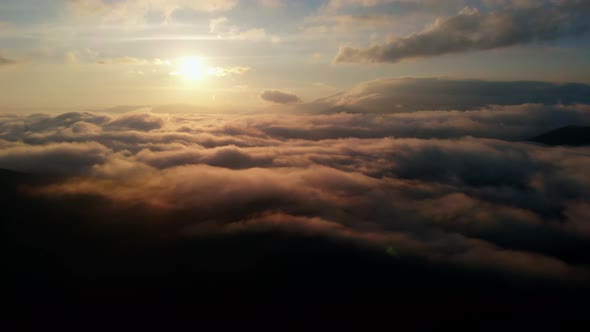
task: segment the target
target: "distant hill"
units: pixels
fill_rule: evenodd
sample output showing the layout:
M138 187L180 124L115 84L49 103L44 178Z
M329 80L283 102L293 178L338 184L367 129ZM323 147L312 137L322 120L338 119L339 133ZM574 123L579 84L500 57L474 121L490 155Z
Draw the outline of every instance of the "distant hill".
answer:
M530 141L550 145L579 146L586 145L590 145L590 126L568 126L559 128L529 139L527 140Z

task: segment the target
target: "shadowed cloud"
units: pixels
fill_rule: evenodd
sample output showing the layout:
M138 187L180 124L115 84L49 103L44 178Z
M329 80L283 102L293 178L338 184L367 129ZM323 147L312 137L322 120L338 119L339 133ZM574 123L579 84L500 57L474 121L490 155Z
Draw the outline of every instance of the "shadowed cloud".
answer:
M324 111L331 106L333 111L396 113L415 110L463 110L492 105L511 105L528 103L557 104L590 103L590 86L583 84L560 84L544 82L526 81L490 81L455 79L429 78L384 78L361 83L349 90L330 97L316 100L309 107L316 106L316 110Z
M19 63L15 60L13 60L5 57L1 55L0 56L0 67L3 66L13 65Z
M280 104L289 104L298 103L302 100L297 96L293 94L283 92L275 90L265 90L260 96L261 99L270 102Z

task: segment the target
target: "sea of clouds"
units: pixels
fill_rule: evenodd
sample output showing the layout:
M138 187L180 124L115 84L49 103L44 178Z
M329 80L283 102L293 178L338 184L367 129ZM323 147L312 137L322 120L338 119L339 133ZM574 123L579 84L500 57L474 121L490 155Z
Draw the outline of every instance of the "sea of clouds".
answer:
M126 112L94 111L54 114L0 115L0 168L30 173L57 176L55 181L28 189L31 195L54 197L93 196L124 205L139 206L167 218L165 231L171 235L237 232L271 229L300 234L319 234L385 250L392 246L402 255L550 279L582 281L590 275L589 257L579 250L587 247L590 239L590 147L550 147L529 142L525 139L564 125L590 125L590 105L578 103L525 103L485 105L464 109L460 107L400 110L379 85L379 93L365 87L333 97L330 107L323 107L329 99L270 112L166 112L166 108L140 108ZM342 112L343 102L355 112ZM380 100L379 112L369 110Z

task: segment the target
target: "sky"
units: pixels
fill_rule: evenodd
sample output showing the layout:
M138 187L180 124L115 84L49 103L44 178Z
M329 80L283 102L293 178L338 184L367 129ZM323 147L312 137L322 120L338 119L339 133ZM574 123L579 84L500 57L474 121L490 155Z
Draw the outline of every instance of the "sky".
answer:
M0 253L2 322L36 330L73 325L73 330L109 330L128 322L130 330L196 330L234 321L243 329L250 320L271 323L273 330L300 322L306 332L325 320L325 330L350 330L350 320L358 320L360 331L399 326L399 330L435 330L448 323L455 329L540 330L569 331L590 324L590 35L590 0L343 0L309 1L267 0L38 0L0 1Z
M209 108L230 108L236 106L258 108L269 106L262 94L266 91L278 91L298 96L293 101L309 102L349 89L362 82L385 77L437 77L507 81L520 80L590 83L590 40L587 34L588 5L582 0L443 0L338 0L316 1L260 0L167 1L153 0L82 0L46 1L30 0L14 1L2 0L0 6L0 105L4 110L27 109L74 109L103 108L121 105L191 104Z

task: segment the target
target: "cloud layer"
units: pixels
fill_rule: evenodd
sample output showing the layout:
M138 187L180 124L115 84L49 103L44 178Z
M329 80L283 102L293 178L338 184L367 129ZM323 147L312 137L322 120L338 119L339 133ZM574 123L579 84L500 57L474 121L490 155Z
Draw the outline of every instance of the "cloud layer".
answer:
M518 81L498 82L490 81L430 78L385 78L360 83L352 89L327 98L316 100L313 105L307 106L323 111L332 107L332 111L391 113L399 113L420 110L471 110L491 105L513 105L531 103L550 105L561 104L590 103L590 86L583 84L562 84L528 81Z
M354 89L320 101L258 111L213 113L186 107L120 107L101 111L54 114L0 114L0 172L4 275L7 280L3 299L15 320L33 323L46 320L125 321L152 326L152 319L184 327L207 320L227 321L229 317L262 315L263 322L284 312L296 316L334 313L338 322L345 316L363 318L363 327L376 315L389 319L392 310L412 318L418 312L456 322L456 311L480 318L501 313L509 319L545 327L545 320L568 318L566 323L578 324L588 316L586 302L590 287L590 175L590 147L546 146L522 140L561 126L590 124L590 105L581 103L553 104L563 87L536 83L515 83L514 91L530 91L536 86L547 98L534 103L510 104L527 99L497 93L496 105L467 107L473 100L457 98L461 111L447 106L455 88L502 92L502 83L393 79L367 82ZM434 100L421 106L388 108L397 100L416 101L429 93ZM487 96L471 92L480 106Z
M313 108L309 112L272 114L268 113L238 114L159 113L142 111L128 113L90 112L60 114L3 115L0 127L0 168L26 172L58 174L62 176L52 184L34 188L30 192L47 198L95 197L129 206L140 206L168 220L161 235L232 233L261 229L327 236L384 250L393 244L399 253L448 264L459 264L517 275L554 280L581 282L590 272L585 266L590 260L580 249L590 241L590 228L585 211L590 202L590 180L585 171L590 165L590 150L586 147L549 147L519 141L562 125L590 123L590 108L584 104L561 105L528 104L488 106L460 111L441 109L406 112L395 110L389 113L315 113L313 104L300 104L301 108ZM361 90L334 97L358 106L367 100L375 100L374 90ZM550 90L556 88L550 85L540 85Z

